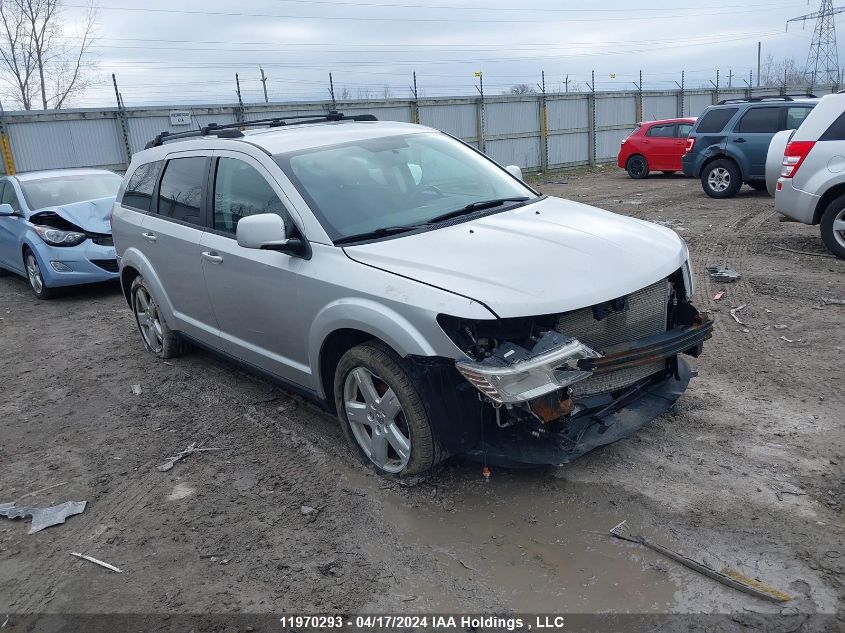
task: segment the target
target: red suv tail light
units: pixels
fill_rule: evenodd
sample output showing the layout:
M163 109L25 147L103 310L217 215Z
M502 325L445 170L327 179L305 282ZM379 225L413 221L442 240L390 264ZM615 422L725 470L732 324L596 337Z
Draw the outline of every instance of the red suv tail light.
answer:
M787 144L784 155L783 162L783 168L781 173L781 177L788 178L793 178L816 142L812 141L792 141Z
M695 140L694 136L686 139L685 153L688 153L692 151L694 147L696 138Z

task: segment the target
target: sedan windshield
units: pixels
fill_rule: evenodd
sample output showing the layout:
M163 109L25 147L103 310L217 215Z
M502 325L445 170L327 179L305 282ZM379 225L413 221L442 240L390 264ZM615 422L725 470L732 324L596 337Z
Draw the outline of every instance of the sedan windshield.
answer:
M117 174L105 173L101 174L68 175L20 181L22 190L30 209L35 210L49 207L66 205L78 202L116 196L122 180Z
M431 222L437 222L482 210L498 211L537 197L531 190L489 160L456 140L440 133L423 133L363 140L312 150L294 152L274 157L311 207L333 241L348 239L373 233L393 234Z

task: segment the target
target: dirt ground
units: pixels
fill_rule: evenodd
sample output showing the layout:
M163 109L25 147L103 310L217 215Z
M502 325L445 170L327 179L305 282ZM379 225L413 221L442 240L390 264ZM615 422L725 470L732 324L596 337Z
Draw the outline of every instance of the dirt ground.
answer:
M697 274L696 306L713 313L716 334L693 365L699 374L674 409L633 437L596 451L569 466L529 471L495 470L486 482L478 464L454 458L431 482L405 489L376 478L354 460L335 420L277 387L201 351L163 363L145 353L124 299L114 286L75 291L45 303L34 299L23 278L0 278L0 503L47 486L65 484L26 499L32 506L86 499L88 508L62 525L27 536L27 521L0 519L0 614L65 613L507 612L727 614L737 630L756 630L747 620L757 614L783 613L776 630L845 630L845 396L845 307L821 299L845 299L845 262L827 257L816 228L778 221L770 197L745 188L736 199L717 201L705 197L698 182L668 175L635 182L610 165L602 169L539 176L541 191L669 225L688 241ZM731 567L770 583L794 597L787 605L774 605L724 587L643 548L602 535L623 519L647 536L717 568ZM191 455L166 473L155 467L193 442L218 450ZM743 273L738 283L722 284L707 279L706 265L728 265ZM71 551L89 554L126 570L120 576L68 555Z

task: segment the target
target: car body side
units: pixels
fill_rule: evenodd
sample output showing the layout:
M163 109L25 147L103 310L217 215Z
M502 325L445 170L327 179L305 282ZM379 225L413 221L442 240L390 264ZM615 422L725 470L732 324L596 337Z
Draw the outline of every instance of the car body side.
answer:
M686 135L676 135L669 137L650 137L649 133L652 128L657 127L684 124L691 125L695 124L695 117L684 117L649 121L639 123L637 129L622 141L617 160L618 167L625 169L631 157L638 154L644 156L648 162L649 169L653 171L678 171L682 169L681 161L684 151Z

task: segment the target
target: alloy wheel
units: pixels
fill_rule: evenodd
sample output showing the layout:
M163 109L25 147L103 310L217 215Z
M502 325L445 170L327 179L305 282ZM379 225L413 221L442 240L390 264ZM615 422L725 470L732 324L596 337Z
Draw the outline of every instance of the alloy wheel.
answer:
M344 383L343 394L344 409L354 438L365 455L379 468L390 473L399 473L408 465L411 453L411 444L410 433L401 404L394 390L382 379L364 367L358 366L348 373Z
M643 175L645 166L643 158L636 158L631 159L630 170L632 175L637 176Z
M37 261L32 253L28 253L26 259L26 270L28 279L34 292L39 295L41 294L44 288L44 282Z
M161 321L157 304L150 294L142 285L136 288L133 305L135 314L139 329L146 344L150 350L156 353L160 352L163 348L163 335Z
M834 218L832 224L833 236L837 243L845 249L845 208L842 208Z
M731 176L729 171L723 167L718 167L710 171L708 178L708 184L713 191L723 193L730 185L731 181Z

